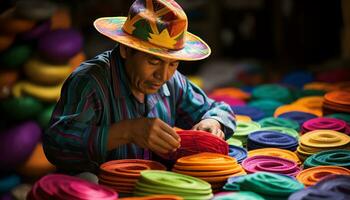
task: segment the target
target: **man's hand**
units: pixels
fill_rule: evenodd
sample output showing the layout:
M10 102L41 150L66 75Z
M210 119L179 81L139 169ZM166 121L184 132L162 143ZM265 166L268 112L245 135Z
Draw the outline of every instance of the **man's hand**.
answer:
M167 124L158 118L138 118L140 119L126 120L129 122L127 127L128 133L127 137L129 142L134 143L139 146L143 148L147 148L151 150L156 153L165 154L176 150L180 145L180 138L173 128L172 128Z
M192 130L200 130L209 132L221 138L222 139L226 138L225 137L224 133L221 129L221 125L217 120L213 119L205 119L199 122L199 123L192 127Z

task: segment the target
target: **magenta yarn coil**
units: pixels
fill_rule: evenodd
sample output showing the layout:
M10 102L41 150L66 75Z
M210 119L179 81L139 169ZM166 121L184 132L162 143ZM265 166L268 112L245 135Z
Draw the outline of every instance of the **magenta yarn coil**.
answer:
M26 200L45 200L49 199L62 200L70 199L83 200L115 200L118 198L118 194L113 190L109 188L96 184L87 181L79 178L60 174L51 174L43 177L35 183L28 195Z
M247 173L249 174L261 171L274 173L281 174L282 174L295 177L299 172L301 170L297 163L293 161L286 159L278 157L261 155L255 155L257 156L253 156L246 159L242 162L242 166Z
M345 133L347 129L347 125L346 122L340 119L323 117L317 117L319 118L314 118L307 121L303 123L302 128L302 133L305 133L310 131L323 129L326 130L332 130L340 132Z

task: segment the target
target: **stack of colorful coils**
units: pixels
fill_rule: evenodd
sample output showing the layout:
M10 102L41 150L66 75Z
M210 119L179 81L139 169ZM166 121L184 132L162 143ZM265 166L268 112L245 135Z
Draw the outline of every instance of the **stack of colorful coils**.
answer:
M120 193L124 193L128 194L133 192L135 184L140 176L140 172L144 170L166 170L166 167L159 163L154 161L138 159L126 159L122 160L114 160L104 163L100 166L99 179L99 183L109 187Z
M299 98L299 99L292 103L292 104L296 105L300 105L308 108L317 112L322 112L322 107L324 99L322 96L309 96L307 97Z
M307 168L319 166L337 166L344 167L348 169L350 169L350 150L340 149L334 149L336 150L332 150L322 151L318 153L314 154L306 159L303 164L304 168Z
M252 92L252 99L272 99L282 103L289 103L293 101L293 96L289 89L280 85L274 84L264 84L266 85L261 85L256 87Z
M242 165L243 169L249 174L261 171L275 173L291 176L295 176L299 173L300 169L297 162L295 162L291 160L278 157L262 155L258 155L247 158L242 163Z
M138 197L129 197L121 198L118 200L185 200L181 197L176 195L150 195L152 196Z
M274 112L278 107L283 105L284 104L280 102L275 100L267 99L261 99L259 100L254 100L249 102L248 105L254 107L261 109L265 114L266 118L267 117L273 116Z
M299 158L303 161L308 157L318 152L325 151L325 150L342 149L348 149L350 144L350 137L346 134L331 130L316 130L314 131L308 132L301 136L299 145L297 149L297 154Z
M312 186L294 193L287 199L290 200L312 200L317 198L317 200L327 200L331 199L338 200L346 200L350 199L350 176L346 175L328 175L327 177L323 178L323 179Z
M350 91L348 90L336 90L338 91L333 91L328 93L324 95L325 100L323 106L323 111L327 116L327 114L338 113L350 113Z
M232 137L233 139L237 139L241 141L244 148L246 146L247 142L247 138L249 134L260 129L261 127L259 123L252 121L253 122L238 121L237 123L237 127Z
M284 127L293 129L297 131L299 130L299 124L296 122L292 120L280 118L270 117L266 118L265 118L259 121L259 123L261 126L262 127L269 127L271 126Z
M258 172L243 176L233 177L229 178L227 182L224 187L225 190L232 191L249 191L254 192L258 194L266 199L287 199L289 195L303 188L304 186L293 178L287 176L266 172Z
M43 177L35 183L27 197L28 200L46 200L50 199L65 200L69 199L84 200L100 199L103 200L117 200L118 194L110 188L95 184L79 178L65 175L57 174L52 174Z
M250 150L269 147L272 147L284 149L295 151L298 145L298 140L295 138L289 135L274 131L256 131L254 132L249 134L248 139L247 145L247 149Z
M284 127L276 126L272 126L268 127L260 128L259 131L274 131L289 135L297 139L298 141L299 139L299 133L294 129Z
M147 196L157 194L171 194L179 196L185 199L207 200L213 197L211 185L205 181L194 177L167 171L153 170L146 170L141 172L141 175L135 186L134 195L137 196Z
M232 176L236 176L246 174L242 168L237 162L235 158L224 155L212 153L201 153L190 156L179 158L171 171L196 177L206 181L210 183L214 191L219 191L226 182L228 178Z
M300 111L289 111L291 112L286 112L281 114L275 117L286 119L292 120L298 123L300 127L301 127L304 122L311 119L318 117L318 116L311 113L304 112Z
M311 186L315 184L323 178L324 178L329 175L333 174L346 175L350 175L350 170L342 167L334 166L315 166L317 167L313 167L300 171L299 173L296 177L297 180L305 185L306 187Z
M228 155L236 159L238 163L240 163L245 159L247 158L247 150L244 148L232 145L229 145L229 151Z
M303 133L315 130L332 130L337 131L342 133L346 133L347 128L347 124L345 121L338 119L332 118L321 117L317 118L311 119L305 122L304 123L302 126L301 133Z
M318 116L316 117L321 117L322 115L322 111L320 110L313 110L309 108L302 105L292 104L289 104L281 106L276 109L274 114L273 115L274 117L278 117L286 113L293 112L299 112L308 113L314 115Z
M179 130L181 131L177 131L177 133L180 137L181 138L180 147L174 152L164 155L159 155L166 159L175 161L180 158L182 157L191 155L203 152L210 152L228 155L229 149L227 142L216 136L211 133L203 131L187 130Z
M231 108L234 112L235 113L239 115L245 115L250 117L253 121L257 121L265 117L265 114L263 110L262 109L251 106L247 106L248 105L244 106L231 106Z
M288 150L277 148L260 148L262 149L257 149L249 151L248 153L248 157L251 157L259 155L263 155L277 157L287 159L292 161L298 164L299 165L301 165L301 161L300 160L294 152Z

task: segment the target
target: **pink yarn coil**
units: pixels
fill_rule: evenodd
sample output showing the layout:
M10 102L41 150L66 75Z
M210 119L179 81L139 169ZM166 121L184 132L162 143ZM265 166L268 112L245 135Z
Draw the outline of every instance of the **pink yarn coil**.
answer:
M45 200L49 199L62 200L70 199L83 200L115 200L118 198L118 194L113 190L103 186L95 184L79 178L60 174L52 174L43 177L35 183L27 197L28 200Z
M310 131L323 129L326 130L332 130L344 133L346 132L347 126L346 122L340 119L333 118L319 117L318 118L314 118L307 121L303 123L302 128L302 133L305 133Z
M296 162L286 159L278 157L261 155L256 155L258 156L253 156L246 159L242 162L242 166L247 173L253 173L261 171L275 173L282 174L295 177L299 172L301 170L298 166Z

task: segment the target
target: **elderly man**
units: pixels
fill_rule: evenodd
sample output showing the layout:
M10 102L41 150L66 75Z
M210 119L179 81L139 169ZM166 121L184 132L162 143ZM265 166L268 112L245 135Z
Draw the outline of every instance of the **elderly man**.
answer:
M223 138L228 139L233 133L235 126L234 115L227 104L215 102L208 98L203 91L192 83L177 70L180 61L200 60L210 55L210 49L206 43L196 36L187 31L187 17L183 10L174 0L136 0L132 5L129 11L128 17L109 17L97 19L94 23L95 28L104 35L118 42L114 49L103 53L92 59L82 63L79 68L72 73L63 86L60 99L57 104L52 116L49 128L43 136L43 145L47 158L60 169L72 171L96 171L100 164L108 160L132 158L151 159L151 152L158 154L165 154L176 150L180 144L180 138L172 127L187 129L204 130Z

